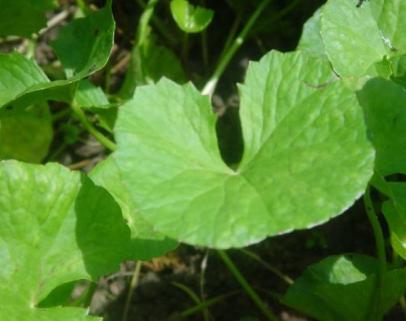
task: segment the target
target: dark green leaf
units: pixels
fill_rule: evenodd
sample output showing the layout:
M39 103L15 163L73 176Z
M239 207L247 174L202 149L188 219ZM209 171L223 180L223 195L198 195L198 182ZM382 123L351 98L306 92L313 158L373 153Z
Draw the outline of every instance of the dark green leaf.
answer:
M375 296L376 285L377 261L370 257L359 255L346 255L329 257L316 264L310 266L295 282L288 290L283 299L284 303L320 321L366 321L371 311ZM389 310L406 290L406 269L388 271L384 276L384 286L379 304L379 313L384 313Z

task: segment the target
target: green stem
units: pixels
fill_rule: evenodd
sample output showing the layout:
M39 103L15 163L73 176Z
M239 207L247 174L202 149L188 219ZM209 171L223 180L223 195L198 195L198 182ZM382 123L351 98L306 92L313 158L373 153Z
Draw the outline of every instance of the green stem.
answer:
M386 272L387 266L385 246L385 241L381 226L378 220L377 216L371 197L370 192L370 188L368 187L363 197L365 209L372 228L375 239L378 261L379 261L378 270L377 283L376 294L373 302L372 303L371 320L382 320L381 309L380 307L381 303L382 290L384 285L384 276Z
M141 46L146 40L149 34L149 23L153 15L155 8L155 7L159 0L149 0L140 18L136 35L136 39L135 46Z
M123 314L122 321L127 321L128 317L129 309L134 292L134 291L138 284L140 272L141 271L142 263L141 261L137 261L135 267L134 271L130 285L128 292L128 294L126 300Z
M170 44L174 44L178 42L178 41L175 36L171 33L170 33L168 29L165 25L156 15L152 16L152 21L156 28L162 35ZM144 10L147 8L147 4L142 0L136 0L139 6Z
M235 54L244 42L248 34L251 30L262 12L265 8L272 0L263 0L259 6L256 9L244 27L240 34L236 37L231 45L224 55L221 56L216 68L213 74L204 87L201 94L211 96L213 93L221 76Z
M277 276L282 280L288 285L292 285L294 282L289 276L285 275L280 271L276 268L272 266L261 258L257 254L245 249L240 249L240 251L252 259L256 261L262 265Z
M87 5L85 1L86 0L76 0L76 2L78 6L82 12L85 16L91 13L91 11Z
M237 33L237 32L242 20L242 12L239 12L233 23L233 24L230 30L224 46L222 51L219 56L220 58L221 59L229 49Z
M181 54L182 60L186 65L188 64L189 56L189 47L190 49L189 42L189 35L188 33L184 33L183 39L182 52Z
M227 294L220 295L214 298L206 300L207 301L202 302L199 304L185 310L169 318L168 320L173 321L177 321L185 319L201 311L206 309L211 306L223 301L228 298L236 295L240 293L240 291L235 291Z
M255 304L267 318L268 320L273 321L279 321L278 319L271 310L261 299L245 278L241 273L236 266L225 252L221 250L216 251L220 257L223 261L227 267L234 276L244 290Z
M74 104L71 104L73 112L77 118L81 123L86 130L98 141L105 147L111 151L115 151L116 149L116 144L111 140L105 136L95 128L92 124L88 119L86 115L80 107Z
M146 5L138 23L138 25L136 33L134 46L131 52L131 58L125 78L121 88L119 92L119 97L126 99L132 97L134 91L136 87L140 81L147 83L149 82L145 74L145 67L142 62L143 58L143 46L147 41L148 36L150 31L149 27L149 23L154 14L155 7L159 0L149 0L147 5ZM136 76L138 72L141 73L141 77Z
M208 69L209 63L208 43L207 38L207 32L208 31L204 30L201 35L201 43L202 53L203 63L206 71Z

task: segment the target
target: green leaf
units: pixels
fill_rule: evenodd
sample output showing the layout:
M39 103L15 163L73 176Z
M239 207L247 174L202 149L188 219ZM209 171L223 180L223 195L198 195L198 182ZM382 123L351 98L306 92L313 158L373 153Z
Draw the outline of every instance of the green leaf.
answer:
M131 60L128 71L127 70L125 81L120 91L121 96L127 99L131 98L133 96L135 88L140 85L157 82L163 77L168 78L178 83L184 83L187 79L181 63L176 55L166 47L156 44L152 37L147 38L141 46L135 46L131 54Z
M370 1L371 11L378 25L384 40L395 52L406 52L406 38L404 32L406 29L406 2L403 0L377 0L373 1Z
M113 199L104 189L97 187L86 177L56 164L49 164L45 166L24 164L14 161L2 161L0 165L0 187L2 194L0 201L1 224L0 229L0 255L2 262L0 273L0 295L2 299L2 307L0 311L0 319L26 321L39 320L43 321L100 320L96 318L86 317L86 311L82 309L57 307L44 309L35 307L57 286L74 280L85 279L95 279L118 268L119 264L127 256L129 240L129 231L122 219L120 209Z
M228 168L222 160L218 149L215 128L216 119L208 98L203 96L190 84L181 86L164 79L156 85L138 87L133 99L120 108L115 130L118 146L115 158L125 186L141 214L157 231L183 242L219 248L240 247L260 241L266 237L322 223L343 212L362 194L372 173L374 153L366 136L363 115L354 95L335 77L327 61L309 57L299 52L286 54L271 52L258 63L252 63L247 74L246 84L241 87L241 118L245 150L242 162L236 171Z
M0 0L0 36L7 36L11 35L16 36L30 37L34 33L46 26L46 22L45 11L50 10L55 7L55 1L51 0L38 0L34 1L28 0Z
M305 23L303 27L303 31L296 50L301 50L305 51L310 54L313 54L317 56L325 56L325 50L323 41L320 30L321 28L321 7L317 10L309 20Z
M326 53L332 63L335 70L340 76L354 76L359 77L365 75L370 67L375 63L382 60L384 56L390 53L390 48L386 45L379 27L372 13L370 6L370 1L365 1L361 7L356 7L357 0L329 0L323 7L321 15L321 33L323 40ZM393 12L394 16L400 18L398 13Z
M402 257L406 259L406 183L392 183L385 181L385 176L396 174L406 174L406 102L406 90L400 85L391 81L377 78L367 82L362 90L358 94L359 100L365 111L370 136L376 150L376 170L375 178L371 183L390 199L383 204L383 212L390 228L392 246Z
M391 64L393 72L392 79L394 81L406 88L406 55L402 55L391 60Z
M16 52L8 54L0 54L0 106L5 105L20 95L24 93L27 89L39 84L45 84L49 82L49 80L37 64L32 60L26 58L22 55Z
M395 250L402 258L406 260L406 184L404 183L392 182L387 184L387 188L391 189L387 195L391 198L383 204L382 210L388 223L390 228L391 240L392 245Z
M2 110L0 113L0 159L15 159L27 162L38 163L42 161L48 153L48 150L53 138L52 119L47 104L30 106L24 110Z
M203 31L209 25L213 18L214 14L213 10L208 9L198 6L194 6L189 3L188 0L172 0L170 4L171 12L174 19L180 29L187 33L197 33Z
M123 216L127 222L131 232L132 242L132 246L130 254L130 259L144 260L148 260L156 256L160 256L177 247L177 242L169 239L153 230L152 226L140 215L136 205L132 203L130 196L128 192L123 185L121 175L118 168L113 154L99 164L91 171L90 176L93 181L98 185L106 189L114 198L120 206L122 211Z
M67 77L72 78L81 79L86 77L98 70L104 67L108 60L114 41L114 36L115 24L112 13L111 4L110 0L106 5L106 7L83 18L76 19L61 30L58 38L52 45L65 70Z
M365 321L370 313L371 305L375 296L377 267L378 263L374 258L359 255L331 256L316 264L310 266L295 282L288 290L282 301L286 304L320 321ZM385 314L406 290L406 269L389 271L385 274L380 305L380 313Z
M97 87L88 80L81 80L75 93L74 104L82 108L86 109L95 108L106 109L110 108L109 101L101 87Z
M76 89L76 83L82 79L87 77L104 67L108 59L113 44L114 26L110 1L105 8L85 18L74 20L61 31L61 35L54 44L55 49L65 68L68 76L68 80L57 80L51 82L34 62L17 53L7 54L0 54L0 108L8 105L23 107L48 100L71 102Z
M370 80L366 83L362 90L358 92L359 101L365 111L368 129L371 133L370 137L376 150L376 170L383 176L400 173L406 174L406 153L401 151L406 151L406 110L405 106L406 100L406 91L399 85L391 81L378 78Z

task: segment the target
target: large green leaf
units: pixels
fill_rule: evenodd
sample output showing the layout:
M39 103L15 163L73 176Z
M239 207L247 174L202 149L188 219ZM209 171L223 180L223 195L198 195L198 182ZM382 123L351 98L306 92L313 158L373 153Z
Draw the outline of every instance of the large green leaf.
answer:
M216 117L212 111L208 97L202 96L190 83L182 87L165 79L157 84L138 88L133 99L120 108L116 129L118 148L115 156L124 184L143 217L157 230L168 236L188 243L223 248L243 246L260 241L265 237L319 224L343 212L362 194L372 173L374 153L366 137L363 115L354 95L335 77L327 61L309 57L301 53L283 54L273 51L257 63L251 63L245 85L241 87L241 118L245 148L242 162L236 171L228 168L220 157L215 130Z
M48 106L45 104L40 105L34 105L24 110L10 110L4 109L0 111L0 159L15 159L27 162L40 163L47 154L48 150L53 138L53 134L52 121Z
M124 217L130 229L132 238L132 246L130 256L133 259L148 260L156 256L160 256L173 249L177 246L177 242L166 238L161 234L154 231L150 224L140 215L136 205L132 203L129 193L123 185L122 179L113 155L110 155L108 158L101 162L91 171L90 176L93 181L98 185L106 189L115 199L120 206Z
M28 37L42 28L46 26L46 22L45 11L53 8L55 3L53 0L38 0L34 1L30 0L0 0L0 36L6 36L11 35Z
M329 257L316 264L310 266L295 282L288 290L283 299L284 303L320 321L368 321L372 309L377 306L372 306L375 299L377 265L377 261L370 257L359 255L346 255ZM383 314L391 308L406 290L406 269L388 271L384 276L383 286L379 303L379 314Z
M60 37L54 44L57 54L63 64L68 76L67 80L57 80L51 82L34 62L17 53L0 55L0 107L8 105L25 107L46 100L53 100L69 102L72 100L76 87L77 82L103 68L107 61L113 44L114 32L114 22L111 11L111 1L106 7L85 18L75 20L62 29Z
M2 299L0 314L0 320L39 321L90 320L95 318L86 318L86 310L71 308L36 308L37 304L41 301L56 287L73 280L86 279L95 279L118 268L118 263L127 258L129 239L129 231L122 218L120 209L111 196L103 189L94 185L88 178L56 164L49 164L45 166L24 164L14 161L1 161L0 166L0 188L2 192L0 200L1 223L0 228L0 254L2 265L0 272L0 295Z
M214 14L213 10L208 9L198 6L191 5L188 0L171 0L170 6L172 15L177 24L184 32L191 33L197 33L203 31L209 25L213 18Z

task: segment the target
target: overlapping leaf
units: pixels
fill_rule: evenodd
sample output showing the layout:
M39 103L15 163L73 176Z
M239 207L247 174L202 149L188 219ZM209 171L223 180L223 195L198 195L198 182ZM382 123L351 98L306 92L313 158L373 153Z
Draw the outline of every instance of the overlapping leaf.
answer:
M75 91L75 84L80 80L92 74L103 67L107 61L113 44L114 28L114 21L112 16L110 0L105 8L86 17L75 20L66 26L55 44L56 51L67 72L68 79L64 80L50 81L34 62L17 53L0 55L0 107L8 105L25 107L45 100L71 101Z
M376 286L377 262L374 258L360 255L346 255L329 257L316 264L310 266L293 284L283 298L283 302L296 309L303 312L319 321L361 321L370 320L371 312L374 308ZM383 286L379 302L377 303L379 307L377 312L380 316L389 310L406 290L406 269L387 271L384 277Z
M320 33L321 25L321 8L319 8L313 15L304 25L302 34L297 47L298 50L302 50L314 55L321 56L325 55L325 50L323 40Z
M58 38L52 45L65 70L67 77L75 79L81 79L86 77L103 67L107 63L114 40L114 36L115 24L112 13L112 5L111 0L109 0L104 8L93 13L83 18L76 19L61 30Z
M1 222L0 227L0 254L2 261L2 268L0 272L0 295L2 299L0 310L0 320L36 321L91 320L98 318L87 318L85 310L73 308L36 308L37 304L45 298L55 287L73 280L86 279L93 279L117 269L119 262L128 257L129 231L122 218L120 209L111 196L103 189L94 185L88 178L72 172L59 165L51 164L44 166L23 164L15 161L1 161L0 166L0 182L2 193L0 199Z
M359 100L364 108L371 139L376 149L377 154L376 161L375 178L373 182L376 187L391 199L383 205L383 211L391 229L391 233L392 245L402 257L406 258L406 204L405 183L390 183L385 181L385 176L400 174L406 174L406 103L406 91L402 86L392 81L381 79L373 79L366 83L363 89L358 94Z
M121 175L118 169L113 154L105 160L99 163L89 175L96 184L106 189L115 199L122 209L122 213L130 229L132 238L132 244L130 257L133 259L147 260L157 256L160 256L173 249L177 246L177 242L166 238L162 235L153 230L150 224L146 222L144 218L139 213L137 206L132 203L129 193L123 185Z
M133 99L120 109L116 130L118 149L115 158L131 200L139 209L140 213L157 231L184 242L220 248L243 246L259 241L269 235L275 235L299 228L306 228L323 222L345 210L363 192L372 173L373 151L366 137L363 115L353 94L337 81L327 62L298 53L283 54L273 51L249 68L245 85L241 87L241 118L245 148L242 162L235 172L225 165L219 154L214 126L216 120L207 97L202 96L192 85L179 86L165 79L156 85L138 88Z
M360 77L369 74L377 74L374 70L374 64L380 62L385 58L406 52L406 39L403 34L406 18L406 3L401 0L388 0L364 1L361 6L357 6L358 0L330 0L306 24L298 48L321 55L326 53L336 72L341 76L349 77L353 76Z

